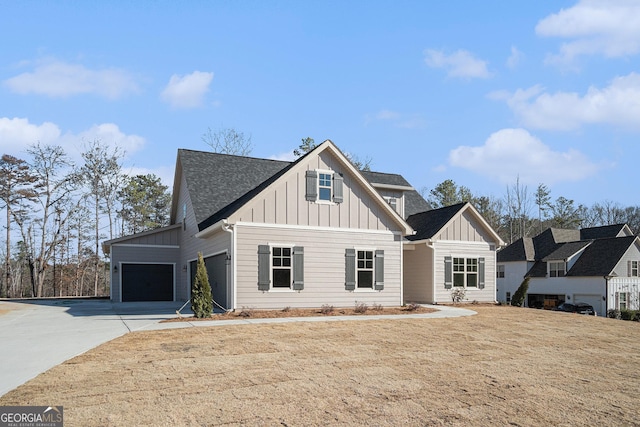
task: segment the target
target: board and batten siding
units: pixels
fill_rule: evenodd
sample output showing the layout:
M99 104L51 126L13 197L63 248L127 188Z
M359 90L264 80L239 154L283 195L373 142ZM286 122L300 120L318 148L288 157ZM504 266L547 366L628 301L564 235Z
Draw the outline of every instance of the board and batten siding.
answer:
M405 245L405 249L403 254L404 276L404 303L434 303L433 284L434 278L433 263L432 261L434 252L426 243L412 245Z
M121 289L121 285L122 263L137 264L175 264L179 256L179 247L175 246L158 245L154 246L150 245L145 246L124 244L113 244L111 247L111 264L112 268L110 298L112 301L121 302L122 298ZM178 266L175 266L174 273L177 277ZM114 266L118 266L118 272L113 272ZM177 299L177 295L173 296Z
M330 153L324 152L317 156L310 156L275 183L271 187L247 203L229 218L231 223L244 222L285 225L297 225L301 226L393 231L398 229L396 222L373 195L368 192L359 180ZM306 200L305 174L307 170L325 170L340 174L343 178L343 202L337 203L310 202Z
M450 224L441 230L439 234L435 235L431 240L442 241L482 242L493 242L493 237L489 234L485 228L481 226L473 215L469 211L465 211L460 215L456 216Z
M455 241L449 242L438 241L433 243L435 251L434 263L435 263L435 303L446 303L452 301L451 294L451 289L445 289L444 283L445 279L445 257L478 258L485 258L485 288L467 288L466 291L465 301L492 302L496 302L496 252L489 243Z
M352 307L358 302L388 306L398 306L402 304L402 278L401 271L402 247L401 236L390 232L374 232L362 230L315 229L310 228L245 224L236 224L235 229L237 244L236 252L237 274L236 282L237 290L236 308L249 307L261 309L269 309L289 307L320 307L325 304L337 307ZM300 291L274 289L265 292L258 290L258 245L275 245L300 246L304 248L304 289ZM345 291L345 251L349 248L375 250L384 250L384 287L382 291L365 290Z

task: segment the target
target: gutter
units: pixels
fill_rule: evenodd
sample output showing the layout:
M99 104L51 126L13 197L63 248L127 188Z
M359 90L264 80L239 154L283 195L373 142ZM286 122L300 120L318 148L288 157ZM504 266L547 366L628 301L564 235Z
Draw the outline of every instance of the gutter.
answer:
M223 229L224 226L228 225L227 219L223 219L200 231L194 235L194 237L199 238L204 238L208 237L213 234L220 229Z

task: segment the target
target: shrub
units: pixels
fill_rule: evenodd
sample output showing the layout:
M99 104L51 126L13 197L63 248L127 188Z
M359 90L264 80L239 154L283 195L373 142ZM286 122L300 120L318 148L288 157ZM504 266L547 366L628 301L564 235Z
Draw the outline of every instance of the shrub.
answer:
M283 308L282 311L282 312L286 312L285 313L290 311L291 309L291 307L289 306L287 306Z
M335 308L331 305L327 304L323 304L321 307L321 311L320 309L321 314L326 315L333 313L334 309Z
M638 312L637 310L633 319L631 320L636 321L640 322L640 310L638 310Z
M354 311L355 313L360 314L366 313L367 309L368 311L368 306L366 303L362 302L358 303L357 300L355 304Z
M622 320L626 320L630 321L635 319L637 312L634 310L624 309L626 310L620 310L620 319Z
M415 303L411 303L405 306L405 308L406 311L415 311L419 309L420 307L420 305Z
M621 318L621 314L620 310L614 309L609 309L607 312L607 316L608 318L619 319Z
M373 304L372 305L372 309L375 311L381 311L383 310L383 306L381 304L377 304L375 303Z
M241 317L246 317L244 318L251 317L253 314L253 308L243 306L241 310L238 315Z
M195 317L198 318L202 318L211 317L213 309L213 302L210 285L206 268L203 258L202 253L198 253L198 257L196 274L192 290L191 307Z
M513 295L511 301L511 305L521 307L524 303L525 297L528 289L530 278L526 277Z
M466 291L465 289L460 287L455 287L457 288L452 289L451 294L452 301L455 303L459 303L464 299L466 295Z

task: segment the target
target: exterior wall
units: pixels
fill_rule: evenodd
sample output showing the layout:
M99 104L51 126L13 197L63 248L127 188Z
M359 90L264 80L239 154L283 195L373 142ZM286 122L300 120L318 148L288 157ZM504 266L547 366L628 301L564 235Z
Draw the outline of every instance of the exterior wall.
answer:
M163 245L168 246L166 245L174 246L179 245L180 235L180 229L176 228L171 228L171 229L155 232L145 233L141 233L141 235L134 235L125 241L121 242L122 244L139 245L150 245L154 246Z
M474 215L467 210L465 210L461 215L457 215L451 223L441 231L438 235L434 236L432 240L456 241L477 242L492 242L495 246L495 243L490 235L478 222L475 218Z
M621 277L617 278L613 278L609 280L609 284L607 300L607 309L618 309L616 302L616 293L628 293L629 297L627 303L629 309L640 310L640 278L636 277Z
M457 241L433 242L435 253L434 261L435 263L434 269L435 273L435 294L434 303L448 303L452 301L451 296L452 289L445 289L445 257L485 258L485 288L481 289L467 288L465 300L469 301L488 302L496 302L496 253L489 243L484 243L473 241L467 242ZM469 226L464 229L470 230ZM469 233L470 236L476 233Z
M506 302L506 293L510 292L512 297L524 279L525 275L531 267L531 263L524 261L518 261L514 262L506 262L502 263L505 267L505 278L496 278L497 289L496 300Z
M186 203L186 216L184 222L184 230L181 234L180 244L181 250L179 261L180 265L177 272L176 299L186 302L190 297L190 262L197 259L198 252L201 252L205 258L214 255L225 252L231 253L231 233L226 232L221 230L207 238L201 239L195 237L199 230L189 195L186 189L186 181L183 177L181 182L178 199L178 213L176 219L177 222L182 222L183 218L183 207ZM231 276L228 283L232 283ZM232 292L227 292L228 296Z
M398 226L391 216L354 176L330 153L325 151L316 156L312 156L297 165L262 194L249 202L229 218L231 223L244 222L285 225L284 224L314 227L325 227L351 229L363 229L392 231L397 230ZM344 199L343 203L310 202L305 199L306 190L305 179L306 170L331 170L344 176L343 193Z
M402 240L401 235L385 232L363 230L324 228L313 228L241 223L235 225L236 240L237 296L235 308L248 307L262 309L292 307L318 307L327 304L337 307L353 307L356 301L387 306L397 306L402 304ZM286 290L258 291L258 245L278 244L304 247L304 289L300 291ZM349 248L376 250L384 250L384 287L383 291L365 290L345 291L345 250Z
M396 210L401 217L405 218L404 199L404 192L402 191L393 190L380 188L376 188L378 192L381 196L386 197L392 197L397 199L397 205Z
M404 269L404 302L409 303L413 302L420 303L434 303L434 274L432 261L434 252L426 243L411 245L405 245L403 265Z
M588 296L592 299L602 300L605 295L605 281L603 277L566 277L531 278L527 294L560 295L565 295L565 301L569 303L580 302L575 299L576 295ZM599 304L594 307L598 315L604 315L604 304ZM525 305L527 299L525 297Z
M123 244L113 244L111 247L111 276L110 299L115 302L121 302L122 298L121 287L121 283L122 263L159 264L175 264L179 257L180 248L176 246L158 246L144 245L146 246ZM177 293L176 279L174 276L174 298L179 300ZM177 265L174 269L175 274L178 274L179 267ZM113 271L117 265L118 271Z

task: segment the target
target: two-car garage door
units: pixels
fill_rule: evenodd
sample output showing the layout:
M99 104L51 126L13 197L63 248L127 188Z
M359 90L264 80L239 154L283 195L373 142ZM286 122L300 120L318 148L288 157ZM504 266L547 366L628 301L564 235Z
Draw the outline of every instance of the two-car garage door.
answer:
M141 301L174 301L174 264L131 264L127 263L121 265L122 271L121 279L122 287L122 302Z

